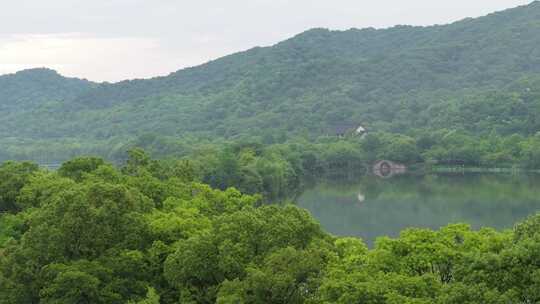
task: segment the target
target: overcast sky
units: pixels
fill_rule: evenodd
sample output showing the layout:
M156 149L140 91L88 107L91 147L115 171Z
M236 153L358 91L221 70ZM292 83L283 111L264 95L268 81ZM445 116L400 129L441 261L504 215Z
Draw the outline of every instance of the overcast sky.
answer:
M339 30L369 27L383 28L399 24L422 25L443 24L469 17L481 16L492 12L529 3L533 0L315 0L0 0L0 74L10 73L23 69L35 67L47 67L55 69L64 75L90 79L96 81L109 81L165 75L181 68L200 64L219 57L256 46L271 45L311 28L322 27Z

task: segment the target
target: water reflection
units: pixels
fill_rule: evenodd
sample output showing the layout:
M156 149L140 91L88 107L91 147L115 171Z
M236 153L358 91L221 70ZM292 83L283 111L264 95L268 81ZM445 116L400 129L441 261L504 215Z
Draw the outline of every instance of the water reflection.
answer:
M309 210L321 223L325 229L337 235L359 236L371 244L378 235L397 236L400 231L408 227L421 227L438 228L449 223L466 222L477 228L485 226L497 228L510 228L516 222L535 212L540 211L540 180L538 176L523 176L476 174L466 175L428 175L424 176L400 175L390 179L382 179L371 176L364 177L354 183L342 183L337 181L321 184L306 191L297 200L299 205Z

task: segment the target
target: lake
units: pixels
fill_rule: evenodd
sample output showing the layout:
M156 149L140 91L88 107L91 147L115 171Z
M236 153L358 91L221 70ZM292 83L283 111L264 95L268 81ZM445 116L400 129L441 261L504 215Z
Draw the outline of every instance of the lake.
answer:
M298 205L309 210L320 222L324 229L335 235L361 237L371 246L377 236L398 236L400 231L409 227L424 227L436 229L451 223L463 222L470 224L475 230L485 226L499 229L512 228L515 223L540 210L540 175L482 174L467 174L401 175L386 179L373 176L365 176L354 182L325 182L308 189L297 198Z

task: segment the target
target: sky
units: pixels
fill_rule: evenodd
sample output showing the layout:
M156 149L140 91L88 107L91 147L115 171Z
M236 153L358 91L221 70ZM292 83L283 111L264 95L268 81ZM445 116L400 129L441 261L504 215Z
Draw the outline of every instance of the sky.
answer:
M530 3L531 0L322 0L108 0L0 0L0 74L12 73L27 68L46 67L54 69L66 76L84 78L95 81L116 81L165 75L185 67L195 66L220 57L257 46L269 46L312 28L321 27L336 30L371 27L384 28L396 25L423 25L444 24L470 17L478 17L493 12Z

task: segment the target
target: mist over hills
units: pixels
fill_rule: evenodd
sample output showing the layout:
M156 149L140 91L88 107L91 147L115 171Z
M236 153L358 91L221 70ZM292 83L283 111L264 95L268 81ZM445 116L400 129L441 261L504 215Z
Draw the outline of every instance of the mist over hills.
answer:
M354 29L343 31L313 29L270 47L260 47L221 58L203 65L178 71L167 76L114 83L99 83L64 77L49 69L36 69L0 76L0 159L29 158L46 155L48 159L65 158L78 153L94 153L107 155L143 138L201 138L207 140L257 138L270 143L298 136L312 139L326 135L338 124L365 125L370 131L400 133L415 137L426 130L454 130L477 136L494 133L504 136L515 134L527 136L540 131L540 76L540 3L536 1L528 5L474 19L467 19L447 25L423 27L399 26L387 29Z

